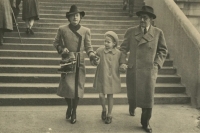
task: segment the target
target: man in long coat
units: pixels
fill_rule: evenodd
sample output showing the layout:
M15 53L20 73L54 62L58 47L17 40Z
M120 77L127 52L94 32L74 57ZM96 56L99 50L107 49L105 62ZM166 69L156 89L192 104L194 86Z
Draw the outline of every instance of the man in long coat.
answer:
M151 117L153 104L154 104L154 93L156 81L158 70L162 67L167 55L167 48L164 36L162 30L151 25L152 20L156 18L152 7L147 6L143 6L141 11L136 12L136 14L140 19L140 25L128 29L125 34L124 39L119 49L122 51L122 56L120 60L121 65L119 69L125 69L128 66L126 78L127 86L127 93L129 105L129 112L131 116L135 116L134 112L136 107L142 108L141 123L144 130L148 132L153 132L149 124L149 121ZM126 65L126 58L129 51L130 53L128 60L127 66Z

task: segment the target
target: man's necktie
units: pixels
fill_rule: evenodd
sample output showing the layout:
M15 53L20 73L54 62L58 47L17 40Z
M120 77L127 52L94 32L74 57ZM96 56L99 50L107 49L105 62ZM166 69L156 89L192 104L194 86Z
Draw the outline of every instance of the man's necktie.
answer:
M147 32L146 26L144 29L144 34L148 33Z

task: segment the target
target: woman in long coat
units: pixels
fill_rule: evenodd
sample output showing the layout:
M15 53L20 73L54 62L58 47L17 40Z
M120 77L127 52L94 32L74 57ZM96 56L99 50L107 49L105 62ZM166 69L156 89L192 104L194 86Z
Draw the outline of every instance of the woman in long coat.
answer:
M84 53L84 49L89 56L92 60L95 56L92 46L91 45L91 40L90 29L80 25L80 22L85 13L84 11L78 11L78 8L74 5L72 5L69 12L66 13L66 17L70 23L69 25L60 26L59 28L53 44L57 50L59 54L61 54L63 60L65 58L64 55L74 53L74 55L78 55L76 57L77 64L76 65L76 72L74 73L61 74L61 77L59 87L57 91L57 95L65 98L66 101L68 105L68 108L66 112L66 119L70 119L71 116L71 122L73 125L76 121L76 109L78 104L79 98L83 98L84 90L85 78L85 74Z
M9 0L0 0L0 45L3 45L3 38L4 32L8 32L13 30L12 16L12 12L11 5Z
M23 0L22 15L22 20L24 20L26 24L26 34L31 34L33 35L34 33L32 29L32 27L34 23L35 20L39 20L39 13L38 0Z

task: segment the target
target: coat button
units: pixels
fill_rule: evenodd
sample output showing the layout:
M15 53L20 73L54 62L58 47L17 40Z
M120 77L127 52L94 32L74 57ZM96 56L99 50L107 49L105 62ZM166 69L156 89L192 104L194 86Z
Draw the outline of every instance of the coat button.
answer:
M149 49L152 49L150 46Z

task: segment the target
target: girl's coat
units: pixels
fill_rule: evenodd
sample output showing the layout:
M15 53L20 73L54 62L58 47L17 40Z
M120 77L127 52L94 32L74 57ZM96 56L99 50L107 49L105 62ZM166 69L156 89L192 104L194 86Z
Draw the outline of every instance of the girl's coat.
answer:
M101 57L100 58L100 62L98 66L97 67L94 83L94 88L98 90L101 93L106 94L110 94L119 93L121 90L121 84L119 68L119 61L121 54L121 52L117 49L116 48L111 51L106 50L104 47L99 47L101 48L98 48L96 52L97 52L97 56Z

